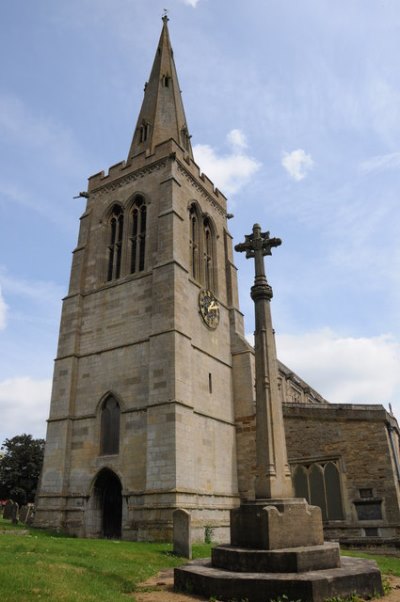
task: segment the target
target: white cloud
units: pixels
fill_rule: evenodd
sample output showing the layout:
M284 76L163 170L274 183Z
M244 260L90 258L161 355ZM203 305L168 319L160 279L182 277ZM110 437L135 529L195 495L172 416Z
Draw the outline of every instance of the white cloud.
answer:
M400 388L400 343L390 335L383 335L372 337L341 337L329 329L324 329L301 335L277 335L278 356L281 360L327 399L336 403L386 403L394 400L396 389L398 395Z
M194 8L195 8L199 1L200 0L183 0L184 3L193 7Z
M3 297L1 287L0 285L0 330L4 329L6 326L6 322L7 306Z
M29 281L12 277L8 275L0 269L0 280L4 288L10 293L18 296L22 296L36 302L43 304L56 303L58 307L60 300L65 293L65 289L57 284L49 281Z
M306 154L303 149L298 149L289 153L285 152L283 153L282 164L291 178L297 181L304 179L308 173L314 166L314 162L310 155Z
M383 171L389 169L398 169L400 166L400 152L396 152L383 155L374 156L369 159L364 161L360 164L360 168L362 172L367 173L378 171Z
M246 184L251 177L262 165L254 158L245 153L245 149L247 144L244 134L238 129L234 129L229 132L227 136L227 141L231 148L231 153L219 156L215 150L209 145L195 145L193 150L195 158L201 169L215 184L223 192L229 194L236 193L240 188Z
M244 134L241 130L237 129L233 129L228 133L227 137L227 141L231 144L234 149L241 150L247 148L248 144L246 138Z
M1 415L2 417L0 431L1 435L0 446L5 438L9 438L24 433L32 434L35 437L44 437L46 428L46 420L48 416L51 391L51 379L36 380L28 376L7 379L0 382L0 393Z

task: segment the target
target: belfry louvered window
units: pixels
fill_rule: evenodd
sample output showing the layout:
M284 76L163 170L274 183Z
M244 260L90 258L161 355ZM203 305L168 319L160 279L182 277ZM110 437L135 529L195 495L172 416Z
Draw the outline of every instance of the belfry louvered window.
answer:
M107 281L120 278L121 272L122 250L124 218L121 206L115 205L112 210L111 216L109 222L109 234L108 257Z
M204 268L204 282L207 289L212 291L214 288L214 270L213 235L211 226L209 218L205 218L203 224L203 246Z
M135 200L132 210L131 222L130 245L130 272L133 273L139 272L144 270L145 264L146 231L146 224L147 214L146 205L142 196L138 196Z
M189 210L189 219L190 221L189 226L190 248L190 262L191 274L194 279L199 279L199 221L197 211L195 205L192 205Z

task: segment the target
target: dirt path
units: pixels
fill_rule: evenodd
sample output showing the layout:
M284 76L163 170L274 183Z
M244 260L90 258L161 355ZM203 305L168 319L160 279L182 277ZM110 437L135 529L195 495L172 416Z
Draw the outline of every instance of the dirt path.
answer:
M173 569L168 569L158 573L157 575L140 584L139 588L135 595L137 602L209 602L209 599L204 597L179 593L173 591ZM400 577L389 577L388 579L392 588L391 592L387 596L379 599L383 602L400 602ZM152 591L145 590L151 589Z

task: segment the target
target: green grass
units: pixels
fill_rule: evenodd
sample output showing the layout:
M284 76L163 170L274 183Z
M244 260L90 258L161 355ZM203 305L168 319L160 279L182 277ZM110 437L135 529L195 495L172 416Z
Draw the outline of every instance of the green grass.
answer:
M345 550L341 548L341 555L363 558L374 560L377 562L378 566L382 573L388 575L392 575L400 577L400 558L398 557L386 556L378 554L368 553L357 550Z
M64 537L39 530L29 529L29 535L21 536L0 534L0 602L62 601L67 602L106 602L133 601L136 585L162 569L177 566L187 561L172 554L171 544L156 544L102 540L94 540ZM203 557L210 555L210 546L204 544L193 547L193 557ZM17 528L0 518L0 532Z

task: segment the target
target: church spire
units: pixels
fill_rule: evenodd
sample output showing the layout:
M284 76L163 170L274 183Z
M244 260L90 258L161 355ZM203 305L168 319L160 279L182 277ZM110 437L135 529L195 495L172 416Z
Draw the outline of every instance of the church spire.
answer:
M193 158L190 140L173 55L168 28L168 16L163 15L163 27L148 83L145 86L144 98L133 137L128 159L148 150L152 151L160 143L172 138Z

